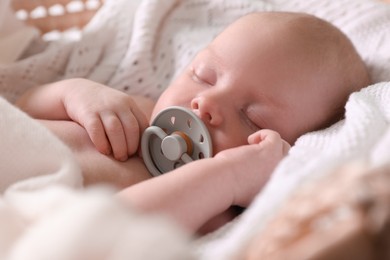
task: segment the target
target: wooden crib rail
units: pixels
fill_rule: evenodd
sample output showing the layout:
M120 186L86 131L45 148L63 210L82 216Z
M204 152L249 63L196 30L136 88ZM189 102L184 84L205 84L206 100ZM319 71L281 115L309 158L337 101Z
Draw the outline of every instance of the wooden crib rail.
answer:
M38 28L43 34L52 31L63 31L72 27L81 28L91 19L101 5L103 4L104 0L12 0L11 5L17 16L28 24Z

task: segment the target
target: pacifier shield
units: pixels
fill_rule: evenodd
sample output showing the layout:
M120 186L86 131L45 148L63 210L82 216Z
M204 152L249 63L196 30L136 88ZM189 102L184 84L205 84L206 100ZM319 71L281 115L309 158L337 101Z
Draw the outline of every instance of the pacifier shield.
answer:
M207 158L212 156L212 145L211 138L207 129L203 122L190 110L182 107L174 106L161 111L152 122L150 127L146 129L143 135L141 144L142 148L142 152L145 164L150 172L155 176L175 169L186 163L203 158Z

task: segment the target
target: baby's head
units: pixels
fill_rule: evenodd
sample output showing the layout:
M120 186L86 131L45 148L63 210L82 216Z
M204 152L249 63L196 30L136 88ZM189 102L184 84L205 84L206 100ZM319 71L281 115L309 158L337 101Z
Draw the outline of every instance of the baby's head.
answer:
M302 134L328 126L342 117L345 103L349 94L369 85L370 81L366 67L349 40L342 32L330 24L311 15L295 13L267 12L249 14L239 19L227 28L199 53L184 71L175 80L161 96L155 107L154 114L169 106L176 105L192 109L205 123L213 140L215 152L245 144L249 135L257 130L266 128L279 132L282 137L291 144Z

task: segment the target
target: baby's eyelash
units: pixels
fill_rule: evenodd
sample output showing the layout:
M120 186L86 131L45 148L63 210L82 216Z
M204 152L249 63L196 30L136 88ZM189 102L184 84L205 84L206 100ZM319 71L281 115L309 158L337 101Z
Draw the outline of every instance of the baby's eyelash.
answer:
M202 84L209 86L213 86L216 82L216 77L214 80L214 74L215 72L210 69L204 69L204 68L199 71L196 69L192 67L190 71L190 76L193 81L197 83Z
M195 69L191 68L191 72L190 76L192 80L196 82L201 84L206 83L201 79L200 78L195 71Z

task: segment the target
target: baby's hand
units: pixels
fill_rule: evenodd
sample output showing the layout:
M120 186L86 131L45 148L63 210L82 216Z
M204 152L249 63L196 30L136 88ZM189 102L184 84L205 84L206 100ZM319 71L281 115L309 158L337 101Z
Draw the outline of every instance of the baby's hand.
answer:
M128 95L119 91L97 83L83 79L79 79L72 81L72 85L64 97L63 104L68 115L73 121L77 122L85 128L90 138L99 152L107 155L112 153L115 159L122 161L127 160L128 156L133 154L137 151L141 134L148 125L148 121L144 113L140 111L134 100Z
M263 129L255 133L248 137L248 143L250 144L226 150L221 152L216 155L217 158L221 157L225 158L226 163L230 166L227 168L232 170L234 189L233 187L234 200L233 204L238 206L247 207L267 182L271 174L277 165L288 152L291 146L283 140L277 132L270 130Z

